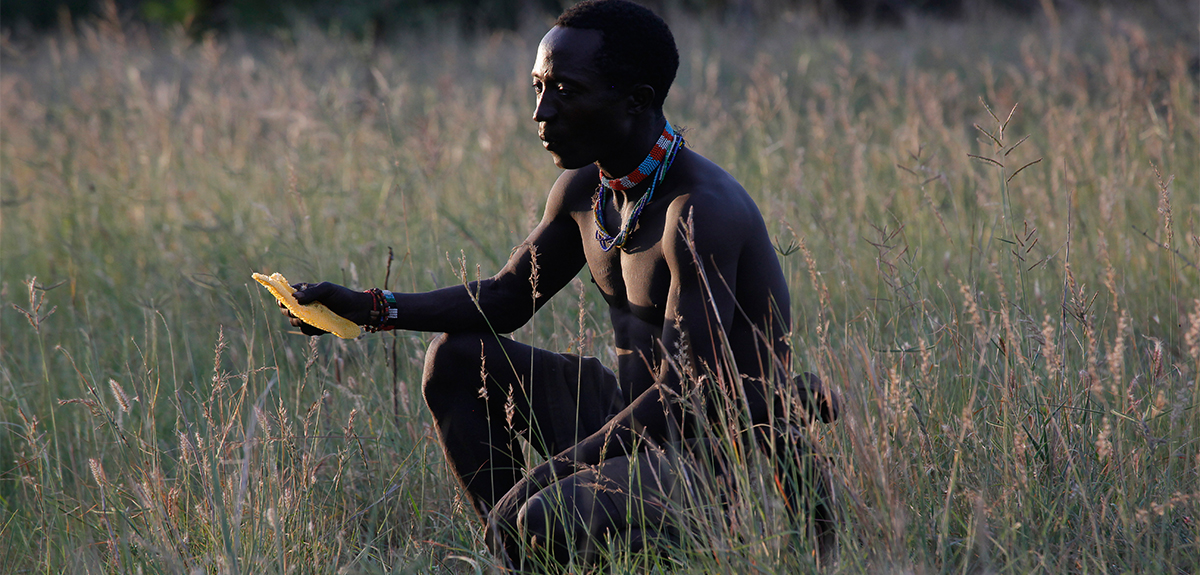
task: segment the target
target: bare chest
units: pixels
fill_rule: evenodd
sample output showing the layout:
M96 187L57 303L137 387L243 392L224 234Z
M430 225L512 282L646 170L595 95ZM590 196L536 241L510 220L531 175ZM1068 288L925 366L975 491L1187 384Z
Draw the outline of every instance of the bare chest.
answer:
M664 258L661 247L663 224L661 210L647 211L639 221L639 225L630 236L624 247L604 251L596 237L597 226L590 214L586 224L580 226L588 266L594 282L611 308L629 313L643 321L657 325L662 325L671 283L671 271ZM615 224L610 231L615 231Z

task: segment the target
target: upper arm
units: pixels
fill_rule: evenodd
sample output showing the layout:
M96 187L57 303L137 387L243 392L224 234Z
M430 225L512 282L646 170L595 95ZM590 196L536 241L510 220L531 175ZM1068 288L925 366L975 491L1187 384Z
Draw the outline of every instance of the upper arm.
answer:
M579 194L580 178L576 172L563 172L549 194L543 218L522 243L515 248L505 266L494 276L481 284L479 290L480 304L490 316L496 316L501 319L495 329L502 333L511 332L528 321L532 314L561 289L576 275L586 262L578 225L571 214L572 194Z
M672 207L671 221L679 222L672 230L667 230L663 242L664 257L671 271L671 285L665 312L662 342L672 357L680 352L685 336L687 341L687 359L693 361L699 375L707 371L722 373L732 367L723 356L734 314L738 259L743 239L738 235L737 215L703 202L686 201Z

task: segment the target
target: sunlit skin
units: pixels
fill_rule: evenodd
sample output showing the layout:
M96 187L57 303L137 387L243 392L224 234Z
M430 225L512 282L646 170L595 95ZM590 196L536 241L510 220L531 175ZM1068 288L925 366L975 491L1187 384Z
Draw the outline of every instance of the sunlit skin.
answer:
M492 327L501 333L511 332L529 320L534 310L521 302L532 300L530 251L536 249L539 263L538 308L571 280L585 264L609 306L622 385L630 403L657 382L662 344L673 351L680 337L674 326L677 318L685 323L698 358L716 366L712 337L707 337L713 310L720 316L742 373L755 374L770 357L752 334L755 327L776 337L775 356L786 362L788 350L782 341L790 326L787 288L756 205L729 173L685 147L640 217L626 249L604 252L596 240L592 202L601 169L607 176L625 175L638 165L660 135L666 119L653 105L653 88L645 84L620 89L605 81L590 63L601 39L598 31L554 27L542 38L531 74L539 137L557 165L566 169L551 189L542 221L512 255L504 269L478 286L480 303ZM397 295L401 305L399 325L406 329L449 332L487 330L487 325L462 285L423 293ZM613 228L628 217L634 203L648 188L648 181L630 190L614 193L605 217ZM703 289L680 229L690 213L695 231L694 246L709 276L711 295ZM363 299L353 308L336 310L353 319L364 318L368 310ZM300 294L317 301L311 289Z
M741 302L749 317L766 318L771 311L763 306L773 299L783 304L780 324L764 330L781 335L788 319L786 289L755 205L731 176L685 147L639 219L639 227L624 251L604 252L596 241L592 202L599 168L609 177L619 177L633 171L660 135L666 119L652 107L653 89L645 84L622 91L610 85L590 65L601 40L600 32L555 27L542 39L531 75L537 100L533 119L538 122L539 136L559 167L567 169L552 190L550 207L561 197L593 279L609 304L619 358L622 384L631 402L654 383L654 373L647 369L647 359L661 356L656 340L674 345L679 337L672 325L684 307L692 307L701 318L706 299L694 279L693 264L677 228L693 208L697 253L722 256L715 270L733 287L740 272L745 282L764 289L757 301ZM634 202L648 189L648 181L626 193L616 192L605 217L612 227L629 217ZM743 347L739 364L756 365L760 360L753 356L753 337L732 338ZM728 309L720 315L740 333L748 327ZM751 271L744 260L746 255L755 256L762 268ZM737 232L759 228L760 238L739 237ZM714 299L732 307L733 299L714 293ZM719 234L707 234L701 225L710 221ZM742 247L744 254L732 253Z
M597 241L592 207L600 170L609 176L622 176L634 170L653 146L666 123L650 85L618 86L606 81L592 64L602 36L596 31L554 27L542 39L531 74L536 103L533 116L539 136L557 166L565 170L550 189L543 218L497 275L479 282L422 293L398 294L400 329L455 333L509 333L525 324L538 309L585 268L607 303L617 352L619 379L628 407L599 431L516 481L512 489L469 491L476 504L512 519L516 507L540 487L581 467L626 452L635 432L658 443L687 434L678 405L663 398L681 392L680 379L665 358L679 353L682 333L687 333L692 364L719 372L731 369L721 350L730 351L741 374L755 378L789 371L790 312L787 286L757 206L732 176L688 147L680 151L623 249L604 252ZM370 303L355 292L327 283L297 292L300 302L320 300L353 320L364 318ZM629 191L616 193L606 207L610 233L629 216L635 201L648 190L649 179ZM766 389L747 380L746 389L753 419L762 424L767 418ZM480 381L478 362L440 368L438 380ZM451 462L461 473L488 464L484 453ZM538 268L536 299L530 280L535 251ZM427 366L427 401L431 393ZM446 339L436 340L430 353Z
M648 103L644 100L653 96L653 91L639 90L627 93L606 82L592 66L592 54L600 47L601 35L598 31L554 27L548 32L540 44L531 74L536 101L533 120L538 123L538 135L558 167L574 171L594 162L609 176L622 176L634 169L645 156L640 151L652 147L663 127L664 118L635 113Z

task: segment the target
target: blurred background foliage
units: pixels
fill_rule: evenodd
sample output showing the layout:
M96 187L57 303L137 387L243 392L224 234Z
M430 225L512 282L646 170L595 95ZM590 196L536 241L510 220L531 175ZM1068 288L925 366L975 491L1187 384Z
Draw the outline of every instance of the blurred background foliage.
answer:
M570 0L137 0L4 0L0 5L0 27L9 32L32 33L54 28L70 19L115 12L123 18L164 26L181 26L193 33L234 28L249 30L286 27L300 19L314 22L324 28L343 31L357 36L388 37L397 31L455 19L467 29L515 28L525 19L551 16L574 2ZM1121 0L642 0L656 10L684 10L725 19L748 19L769 18L786 11L802 11L838 24L898 24L913 13L958 19L982 11L999 9L1013 14L1032 16L1049 11L1072 10L1082 6L1125 5ZM1151 0L1146 2L1165 15L1178 13L1178 6L1193 0Z
M546 186L559 175L534 136L528 71L533 52L558 3L390 0L249 2L0 0L5 29L0 36L0 573L467 572L493 569L480 524L447 471L420 393L428 334L402 332L350 341L294 337L249 272L279 270L291 277L419 292L497 269L541 216ZM668 107L693 146L737 178L760 206L791 288L796 362L846 392L844 420L809 431L846 494L843 557L829 573L1200 573L1200 267L1200 66L1196 0L1051 0L1026 6L964 0L939 13L932 3L875 1L858 13L829 1L661 0L684 55ZM795 573L809 565L769 488L741 480L733 522L705 521L671 571L683 574ZM603 301L584 273L514 336L519 342L616 361ZM622 557L613 572L648 572ZM518 30L489 32L506 13ZM891 14L902 26L874 26Z

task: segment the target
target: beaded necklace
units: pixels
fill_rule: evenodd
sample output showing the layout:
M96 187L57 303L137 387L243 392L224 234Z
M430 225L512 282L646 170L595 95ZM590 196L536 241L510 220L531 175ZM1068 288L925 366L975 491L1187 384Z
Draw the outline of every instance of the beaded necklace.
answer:
M662 135L641 165L632 173L622 178L606 178L601 172L600 181L593 203L593 209L597 227L596 238L606 253L613 248L623 248L644 207L652 199L656 186L661 182L678 152L684 146L684 140L667 121ZM637 201L628 220L622 223L616 236L608 235L604 221L604 207L607 195L605 190L622 191L632 188L658 170L651 182L650 189Z

